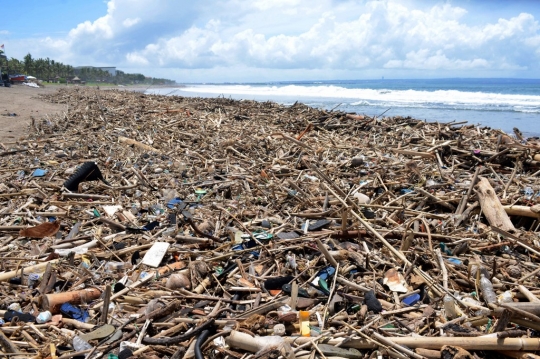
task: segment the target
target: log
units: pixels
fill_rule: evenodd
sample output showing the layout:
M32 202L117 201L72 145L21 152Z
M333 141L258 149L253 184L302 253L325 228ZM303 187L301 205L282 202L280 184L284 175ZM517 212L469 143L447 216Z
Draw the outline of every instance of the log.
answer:
M536 205L531 207L527 206L515 205L511 206L503 206L504 209L508 215L513 215L529 217L533 218L540 219L540 205Z
M61 305L68 302L72 304L80 304L84 302L86 303L96 299L101 296L101 290L94 288L87 288L82 290L60 293L48 294L43 297L42 306L43 310L47 310L54 314L59 313Z
M44 262L31 266L25 267L24 269L24 273L40 272L42 269L46 268L49 263L53 264L59 261L57 260L52 260L48 262ZM0 273L0 282L2 281L6 281L10 279L15 277L21 273L21 270L14 270L12 271L7 272L3 273Z
M540 350L540 338L509 338L501 339L493 337L386 337L396 344L405 346L411 348L421 348L435 350L439 350L445 345L458 346L466 350L514 350L533 351ZM337 345L348 348L365 349L372 349L378 347L378 344L364 339L345 339L338 338L328 340L325 344ZM291 344L302 345L310 342L314 338L308 337L284 337L285 341Z
M479 177L478 183L476 187L476 191L478 195L480 204L483 212L489 223L492 227L496 227L506 231L515 231L515 228L502 205L493 188L487 179L483 177Z

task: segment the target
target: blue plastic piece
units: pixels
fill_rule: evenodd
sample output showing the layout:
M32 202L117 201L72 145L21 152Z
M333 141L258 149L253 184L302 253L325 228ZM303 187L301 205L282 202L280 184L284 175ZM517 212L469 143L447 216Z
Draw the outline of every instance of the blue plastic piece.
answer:
M60 312L64 315L73 319L75 319L82 322L87 322L85 321L89 318L89 314L87 311L73 305L69 303L64 303L60 308Z
M174 207L178 204L183 202L179 197L171 199L167 204L167 207L170 209L174 209Z
M417 293L416 293L404 298L402 302L406 305L409 306L415 305L421 298L421 296Z
M45 175L48 171L43 169L39 169L39 167L37 170L36 168L32 174L33 177L41 177L45 176Z
M321 270L318 275L320 279L325 280L329 277L331 277L335 272L335 268L331 266L330 266Z
M458 265L462 264L462 261L456 258L448 258L447 260L452 263Z

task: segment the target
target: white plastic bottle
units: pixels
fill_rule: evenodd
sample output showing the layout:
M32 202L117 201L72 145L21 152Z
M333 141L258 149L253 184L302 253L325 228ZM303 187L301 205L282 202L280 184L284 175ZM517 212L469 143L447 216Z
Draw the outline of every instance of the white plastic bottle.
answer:
M480 285L480 287L482 291L482 296L484 300L487 304L496 304L497 302L497 297L494 290L493 286L490 280L483 275L485 274L481 274Z
M94 348L88 343L88 342L78 336L75 336L74 335L72 344L75 351L77 351L77 352L86 350Z

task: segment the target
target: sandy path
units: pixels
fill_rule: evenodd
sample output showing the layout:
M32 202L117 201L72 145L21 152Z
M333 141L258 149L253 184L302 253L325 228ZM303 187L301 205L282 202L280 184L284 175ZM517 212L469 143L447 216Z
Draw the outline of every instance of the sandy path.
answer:
M32 117L39 119L48 114L60 113L66 109L66 105L44 102L38 98L38 94L53 92L57 91L58 87L33 88L21 85L15 85L9 88L0 87L0 143L13 142L23 137L25 137ZM15 112L16 116L6 116Z

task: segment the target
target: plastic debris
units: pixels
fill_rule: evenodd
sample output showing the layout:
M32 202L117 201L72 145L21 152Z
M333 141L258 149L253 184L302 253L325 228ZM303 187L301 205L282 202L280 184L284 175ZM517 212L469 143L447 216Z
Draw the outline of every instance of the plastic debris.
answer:
M540 143L537 139L517 139L500 131L459 123L440 124L399 117L373 117L312 108L298 103L286 106L265 102L156 96L124 91L79 88L73 91L65 89L46 95L44 99L69 105L69 112L34 122L25 140L2 143L0 182L0 245L3 334L16 350L10 353L28 357L71 357L77 354L109 358L164 358L199 357L220 359L252 356L271 358L345 357L438 357L444 344L448 353L468 350L476 356L489 358L496 351L523 349L523 356L538 346L538 246Z

